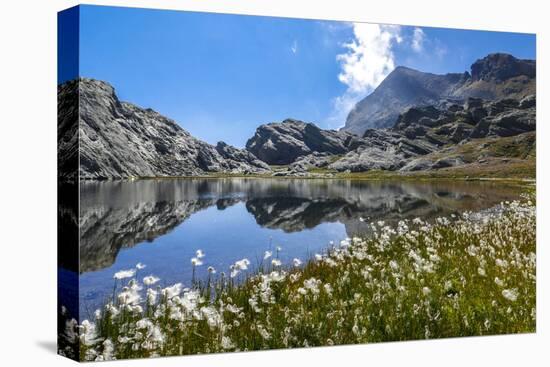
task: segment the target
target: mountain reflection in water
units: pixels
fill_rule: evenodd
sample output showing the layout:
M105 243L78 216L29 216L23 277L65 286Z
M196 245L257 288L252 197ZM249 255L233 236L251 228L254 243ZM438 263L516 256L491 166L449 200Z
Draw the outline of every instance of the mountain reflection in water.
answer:
M260 228L279 229L288 234L312 229L323 223L342 223L348 236L369 235L370 222L382 220L390 223L406 218L418 217L428 219L469 210L488 208L502 201L517 197L519 189L494 183L466 182L420 182L292 179L216 179L145 180L120 182L80 182L80 272L84 273L98 270L112 266L121 250L146 241L151 242L182 224L196 213L212 207L220 211L242 203ZM239 243L233 243L234 248L239 248Z

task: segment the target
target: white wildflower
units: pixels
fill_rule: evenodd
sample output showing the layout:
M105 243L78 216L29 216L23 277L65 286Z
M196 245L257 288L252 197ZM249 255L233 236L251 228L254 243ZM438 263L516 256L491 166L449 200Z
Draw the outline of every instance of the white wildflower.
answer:
M279 282L285 279L285 275L284 272L274 271L272 271L267 278L268 278L269 281L278 282Z
M272 259L272 261L271 262L274 267L281 266L282 264L282 262L278 259Z
M239 314L241 312L242 308L240 308L232 304L229 304L226 306L226 310L230 312L235 314Z
M150 275L143 278L143 282L146 286L150 286L156 283L161 279L152 275Z
M502 292L503 297L513 302L517 300L518 294L518 290L516 289L504 289Z
M203 265L203 261L199 258L197 257L193 257L191 260L192 265L195 266L199 266Z
M141 263L137 263L136 265L136 269L141 270L145 268L147 266Z
M265 251L263 259L265 260L271 257L272 255L272 251Z
M205 257L205 253L200 249L199 248L196 252L196 257L199 259L201 259Z
M158 292L155 290L150 288L148 289L147 290L147 302L149 305L153 305L156 303Z
M243 259L238 261L234 264L236 269L241 270L246 270L248 269L248 265L250 265L250 261L246 258Z
M222 348L226 350L227 350L235 348L235 346L229 337L225 336L223 336L221 342Z
M173 285L162 289L162 295L167 298L170 299L180 294L182 289L182 285L181 283L177 283Z
M131 269L127 270L122 270L114 274L113 278L119 280L132 277L135 275L135 269Z
M257 330L262 337L263 339L268 340L272 337L271 336L269 332L261 325L257 325Z
M114 354L114 346L111 340L110 339L106 339L103 343L103 349L102 354L97 357L102 357L98 360L103 361L107 361L115 359Z
M302 261L300 259L296 258L293 259L293 265L296 267L300 267L298 266L302 265Z
M88 346L92 345L96 343L97 334L96 333L96 328L95 324L87 320L84 320L80 326L80 340L83 344Z

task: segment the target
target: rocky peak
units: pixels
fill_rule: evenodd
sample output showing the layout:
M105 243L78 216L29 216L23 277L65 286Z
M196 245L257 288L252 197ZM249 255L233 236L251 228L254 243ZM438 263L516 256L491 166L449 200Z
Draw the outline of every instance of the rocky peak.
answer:
M524 60L518 59L511 55L502 53L494 53L476 61L471 66L471 74L473 80L483 80L488 81L493 80L497 82L501 82L507 79L523 75L533 79L536 75L536 65L534 60Z
M469 97L478 97L487 100L495 100L505 98L521 98L535 93L536 62L532 60L521 60L507 54L491 54L475 62L471 68L471 74L467 72L440 75L427 73L401 66L395 68L372 93L357 103L348 115L343 130L362 136L366 130L372 128L388 128L394 125L398 116L410 108L431 105L438 106L446 104L448 100L457 105Z

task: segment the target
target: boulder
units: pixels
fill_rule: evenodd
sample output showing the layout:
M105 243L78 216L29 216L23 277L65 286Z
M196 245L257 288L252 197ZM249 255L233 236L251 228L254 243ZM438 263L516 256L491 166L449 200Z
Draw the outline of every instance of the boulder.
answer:
M323 130L313 124L293 119L287 119L280 123L272 123L259 126L256 130L255 135L246 142L246 149L264 162L274 165L285 165L294 162L297 158L309 155L313 153L346 154L349 150L346 145L350 143L350 133L340 132L332 130Z

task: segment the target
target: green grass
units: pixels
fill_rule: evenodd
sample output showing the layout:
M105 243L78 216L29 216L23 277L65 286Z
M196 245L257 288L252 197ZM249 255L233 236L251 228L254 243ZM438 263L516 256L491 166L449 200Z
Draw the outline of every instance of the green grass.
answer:
M95 360L314 346L529 332L535 332L536 277L535 260L535 205L526 198L521 202L506 203L496 210L480 213L465 213L461 218L440 218L434 223L426 223L419 219L401 222L394 228L381 223L372 223L373 236L350 239L312 258L300 267L284 266L265 260L255 273L241 268L234 278L225 273L211 274L207 281L195 282L191 289L160 288L145 285L133 278L113 301L96 314L96 319L80 326L80 357L84 360Z

